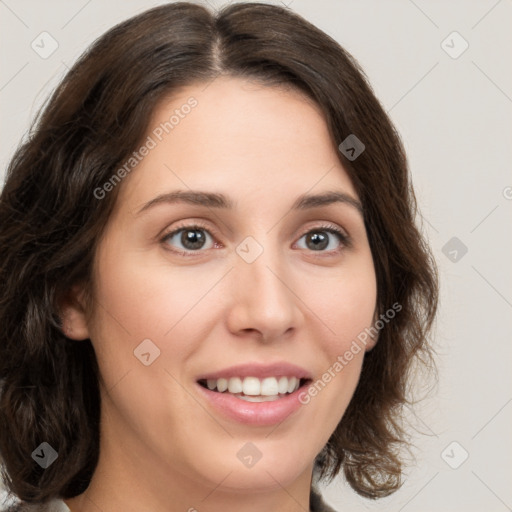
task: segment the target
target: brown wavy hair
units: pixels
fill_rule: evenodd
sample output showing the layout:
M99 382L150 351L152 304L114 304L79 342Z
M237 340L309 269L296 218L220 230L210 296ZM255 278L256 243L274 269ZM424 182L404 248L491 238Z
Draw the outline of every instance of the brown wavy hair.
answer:
M10 162L0 201L0 452L3 477L8 489L26 502L43 502L53 497L69 498L84 492L96 467L99 451L100 400L97 363L90 340L76 342L64 336L58 310L59 299L79 280L91 285L91 269L98 242L111 213L121 184L100 200L92 192L107 181L137 147L147 131L150 117L158 102L181 86L210 81L221 74L254 80L265 85L287 87L303 92L322 109L335 148L352 133L365 144L365 151L353 162L338 152L362 202L366 227L377 275L377 308L380 315L397 302L403 309L380 330L378 344L365 356L360 379L351 403L315 464L322 479L332 479L341 469L352 488L365 497L376 498L390 494L400 486L402 465L398 449L407 441L400 417L408 398L408 385L413 361L420 359L430 365L432 350L427 338L435 315L438 295L437 272L431 253L415 223L416 204L403 147L397 133L374 94L357 62L333 39L289 9L260 3L235 3L215 13L197 4L179 2L156 7L117 25L92 44L69 71L39 113L31 129ZM35 463L30 454L43 440L58 448L58 460L45 470Z

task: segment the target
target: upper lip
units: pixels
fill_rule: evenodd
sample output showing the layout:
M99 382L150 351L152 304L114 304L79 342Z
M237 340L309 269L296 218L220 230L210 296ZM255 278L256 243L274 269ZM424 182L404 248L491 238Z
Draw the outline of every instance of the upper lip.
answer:
M299 379L312 379L311 374L305 369L297 365L286 362L277 362L272 364L250 363L236 365L206 374L200 375L197 380L226 378L237 377L248 377L250 376L258 378L275 377L296 377Z

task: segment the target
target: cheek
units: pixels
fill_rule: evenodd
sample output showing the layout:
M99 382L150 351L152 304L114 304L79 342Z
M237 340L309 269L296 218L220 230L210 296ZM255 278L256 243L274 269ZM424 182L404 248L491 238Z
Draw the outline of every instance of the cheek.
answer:
M316 316L322 324L322 332L327 334L317 339L318 348L324 353L324 365L307 392L302 398L302 403L315 409L313 416L321 423L327 426L327 431L333 431L344 413L352 397L358 382L366 348L369 343L368 330L373 325L377 294L376 278L371 256L364 256L353 260L335 277L331 276L327 281L318 281L320 285L308 291L308 303Z
M91 340L95 349L101 374L107 390L123 379L123 387L128 386L127 380L138 380L137 393L146 393L156 399L154 389L168 389L174 394L180 391L170 374L181 382L186 380L191 358L201 349L202 343L209 336L212 323L218 311L218 303L214 298L219 292L216 285L222 278L226 270L222 268L199 269L194 265L184 266L170 265L157 251L130 250L122 240L116 240L112 237L108 245L103 246L98 253L95 279L97 300L92 326ZM137 357L148 352L150 365L146 366Z
M335 346L336 350L341 350L367 328L372 324L374 318L376 303L376 285L372 274L359 279L353 278L345 280L343 284L329 294L329 301L326 306L332 319L332 327L336 341Z
M139 435L157 445L168 436L170 430L177 431L186 411L190 411L204 421L204 413L183 389L179 382L185 381L188 360L195 350L194 340L202 340L197 336L199 316L205 313L198 301L211 286L198 272L193 272L192 267L173 270L161 262L153 264L149 255L142 252L114 251L111 246L99 254L96 279L97 302L92 325L91 340L94 346L104 387L109 396L105 403L116 429L122 429L124 424L136 429ZM187 422L190 434L199 420L194 416L195 421ZM218 278L210 275L213 283ZM172 445L165 448L172 450Z
M116 245L115 240L98 252L95 276L96 288L95 310L91 325L90 337L95 349L102 376L107 387L112 386L129 372L136 373L158 367L166 368L170 352L167 347L174 336L173 328L177 325L182 329L185 322L180 322L198 299L198 277L170 271L169 267L164 267L161 262L153 264L147 253L123 249L122 241ZM173 343L172 354L173 361L178 362L185 357L186 344ZM150 366L144 366L144 360L149 356L141 356L149 351Z
M326 274L322 277L308 279L308 287L304 286L301 291L318 320L326 328L321 330L328 334L323 338L324 350L330 355L330 359L334 361L338 355L348 349L355 338L373 324L377 297L377 288L375 272L371 256L369 251L348 258L344 265L341 265L339 271Z
M99 283L98 296L104 307L100 312L107 324L115 324L114 328L123 328L125 336L129 332L132 340L149 337L162 338L191 310L208 288L204 273L194 271L192 266L186 267L173 267L165 263L162 258L158 259L143 251L123 252L105 251L105 256L99 261L97 282Z

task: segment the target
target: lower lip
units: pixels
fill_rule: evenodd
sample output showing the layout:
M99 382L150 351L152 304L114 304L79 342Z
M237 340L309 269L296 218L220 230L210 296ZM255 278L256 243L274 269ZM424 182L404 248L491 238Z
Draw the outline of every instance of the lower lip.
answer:
M212 406L222 414L240 423L258 426L265 426L274 425L283 421L295 411L299 409L303 404L299 401L299 396L305 386L302 386L292 393L273 401L261 402L249 402L238 398L226 392L223 393L212 391L197 384L201 392Z

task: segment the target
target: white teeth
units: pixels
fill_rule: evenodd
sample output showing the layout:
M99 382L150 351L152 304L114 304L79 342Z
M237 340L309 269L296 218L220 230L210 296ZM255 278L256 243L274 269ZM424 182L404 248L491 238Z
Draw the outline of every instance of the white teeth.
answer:
M256 396L260 395L261 388L261 384L259 379L254 377L246 377L243 381L243 393L246 395Z
M294 392L300 387L300 380L296 377L286 377L267 377L263 379L259 379L255 377L247 377L243 378L237 377L213 379L207 379L206 384L208 389L220 392L228 392L248 401L269 401L277 399L281 395ZM259 397L254 399L250 397Z
M288 389L288 378L284 377L282 377L279 379L278 386L278 392L281 394L287 393Z
M240 393L243 391L242 384L242 380L237 377L233 377L229 379L228 387L226 388L230 391L229 392L233 394Z
M295 377L290 377L292 378L288 379L288 393L291 393L297 389L298 389L299 380Z
M223 392L227 390L228 388L228 383L227 379L221 378L217 380L217 389L219 392Z
M264 379L263 379L261 383L261 389L260 394L266 396L268 396L277 395L279 392L277 379L274 377L269 377Z

